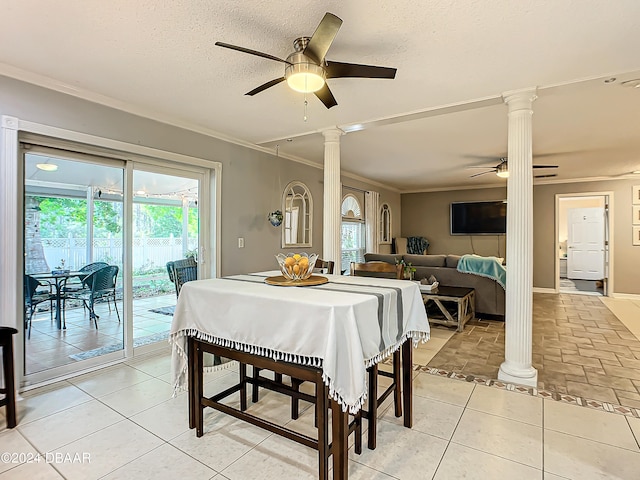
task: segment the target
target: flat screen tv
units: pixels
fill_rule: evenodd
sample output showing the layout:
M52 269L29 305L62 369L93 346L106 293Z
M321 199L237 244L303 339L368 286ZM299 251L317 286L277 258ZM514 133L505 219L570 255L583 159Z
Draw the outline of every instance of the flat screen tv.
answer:
M451 203L450 215L451 235L504 235L506 232L506 214L507 206L506 201L481 201L477 202L459 202Z

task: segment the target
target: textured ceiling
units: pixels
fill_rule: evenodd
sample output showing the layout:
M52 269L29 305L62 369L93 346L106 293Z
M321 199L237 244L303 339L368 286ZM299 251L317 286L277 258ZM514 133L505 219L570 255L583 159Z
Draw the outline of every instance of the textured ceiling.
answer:
M0 0L0 73L96 99L176 123L264 145L311 161L322 162L322 130L336 125L350 131L359 123L365 128L342 136L343 169L404 191L504 183L492 174L470 179L469 165L495 165L506 152L506 107L499 101L503 91L538 86L539 98L534 104L534 155L544 155L533 162L559 164L558 180L587 177L618 176L640 168L640 90L620 86L621 81L640 77L640 27L640 1L532 0L375 2L362 0L317 2L188 0L168 2L152 0L66 0L62 2ZM328 80L339 105L328 110L312 95L304 122L304 96L281 84L250 98L243 93L284 73L283 64L214 46L217 40L285 57L291 52L294 38L311 34L327 10L345 21L326 57L330 60L398 67L396 80L348 79ZM613 75L618 80L608 85L602 81Z

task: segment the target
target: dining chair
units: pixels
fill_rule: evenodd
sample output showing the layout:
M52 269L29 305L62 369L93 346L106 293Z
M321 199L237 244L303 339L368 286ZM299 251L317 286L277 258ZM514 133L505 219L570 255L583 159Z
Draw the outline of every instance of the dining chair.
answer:
M176 296L178 297L183 284L189 281L197 280L197 263L193 257L188 258L172 261L166 264L168 274L170 279L174 284L176 292Z
M335 263L332 261L325 261L319 258L315 261L314 268L314 272L330 274L334 274L334 267Z
M25 330L27 330L27 338L30 338L32 319L36 311L37 305L48 301L51 320L53 320L53 303L56 299L56 295L52 293L50 286L45 290L38 290L39 287L46 287L46 285L42 283L31 275L24 275L24 290L25 312Z
M98 328L97 321L99 317L95 312L95 302L99 300L105 300L111 313L111 307L109 303L112 299L119 323L121 321L117 307L116 298L116 284L119 267L115 265L108 265L90 273L84 280L85 284L88 286L88 290L69 294L66 298L73 298L82 300L84 306L90 311L90 320L93 320L97 329Z
M363 416L368 419L369 424L368 433L368 449L376 449L377 415L378 408L390 394L394 394L395 417L402 417L401 374L401 350L396 350L392 355L392 372L380 370L377 363L367 369L368 379L368 410L361 410ZM403 264L392 264L385 262L374 261L362 263L352 262L350 266L351 276L385 277L399 280L403 279ZM378 375L391 378L392 382L381 395L378 395Z

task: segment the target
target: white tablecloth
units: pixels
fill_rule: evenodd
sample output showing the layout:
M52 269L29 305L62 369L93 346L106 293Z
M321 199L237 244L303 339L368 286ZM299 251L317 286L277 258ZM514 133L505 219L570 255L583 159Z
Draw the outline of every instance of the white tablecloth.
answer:
M173 348L172 364L175 389L184 388L187 384L187 361L186 350L187 336L194 336L208 342L284 361L320 367L331 397L352 413L358 412L366 398L366 368L388 357L408 339L413 339L414 344L429 339L429 325L418 286L415 282L375 278L326 275L330 283L311 287L284 287L265 284L263 279L280 272L263 272L254 274L187 282L182 288L174 316L169 340Z

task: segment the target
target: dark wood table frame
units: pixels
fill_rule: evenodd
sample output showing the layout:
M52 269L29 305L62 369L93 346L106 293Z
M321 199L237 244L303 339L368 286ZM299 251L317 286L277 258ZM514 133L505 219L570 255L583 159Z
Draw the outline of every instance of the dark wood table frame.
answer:
M322 381L322 369L284 362L277 362L269 358L211 344L193 337L188 337L188 350L189 428L196 429L196 437L203 436L203 408L209 407L235 417L299 443L319 451L319 480L328 480L329 464L329 456L333 454L334 480L346 480L348 476L348 435L352 432L356 432L355 444L356 454L361 452L360 414L356 415L354 421L349 424L348 415L337 402L329 398L328 389ZM318 439L312 438L245 412L247 408L247 384L254 385L254 379L247 375L247 365L285 375L315 384L316 395L315 399L318 430ZM239 383L211 397L204 397L203 376L203 352L210 353L239 361ZM408 339L402 346L402 375L404 418L405 427L412 428L412 340ZM309 400L309 396L282 383L259 377L259 385L299 399ZM220 402L221 400L236 392L240 392L240 411ZM332 413L332 440L329 444L329 427L328 410L330 406Z
M461 287L452 287L442 286L433 292L422 292L422 297L426 307L430 301L434 303L443 315L444 319L435 318L431 315L428 322L450 326L456 326L458 332L462 332L466 323L475 318L475 291L473 288ZM454 317L443 304L444 301L457 303L457 311Z

